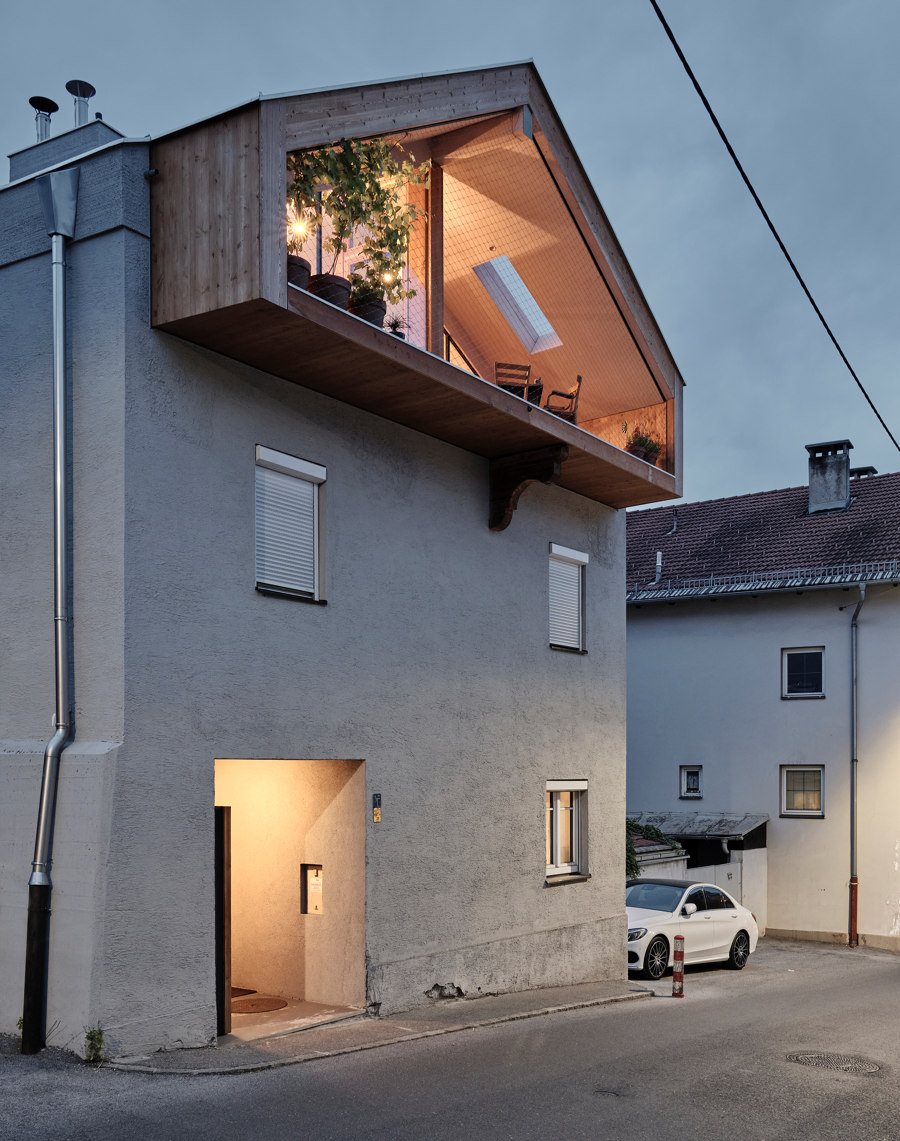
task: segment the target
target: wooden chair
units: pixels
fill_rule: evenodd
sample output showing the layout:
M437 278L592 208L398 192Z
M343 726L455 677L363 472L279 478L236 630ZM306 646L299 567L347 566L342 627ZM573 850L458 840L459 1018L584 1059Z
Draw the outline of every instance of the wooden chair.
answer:
M544 406L546 410L563 419L577 425L577 411L580 392L583 378L579 375L575 384L570 391L555 390L551 391Z
M530 380L531 364L520 364L501 362L495 362L494 369L495 382L497 386L508 392L526 399L531 403L540 404L543 388L540 378L534 381Z

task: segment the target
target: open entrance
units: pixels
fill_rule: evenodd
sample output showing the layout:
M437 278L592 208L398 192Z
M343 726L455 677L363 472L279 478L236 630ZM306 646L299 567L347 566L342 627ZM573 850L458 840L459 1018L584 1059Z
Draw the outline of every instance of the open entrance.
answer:
M355 760L226 759L215 760L217 909L217 1001L220 1032L250 1038L292 1030L355 1012L365 1005L365 763Z

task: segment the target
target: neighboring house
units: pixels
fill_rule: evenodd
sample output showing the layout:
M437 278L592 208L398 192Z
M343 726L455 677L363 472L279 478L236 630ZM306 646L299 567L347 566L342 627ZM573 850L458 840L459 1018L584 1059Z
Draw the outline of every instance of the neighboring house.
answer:
M152 141L124 138L101 121L87 121L11 156L11 184L0 188L0 448L3 642L0 676L0 1031L14 1032L22 1007L28 897L41 927L45 860L29 886L44 752L67 707L54 717L54 628L70 629L74 729L60 757L53 838L46 1015L55 1043L80 1048L85 1027L99 1024L113 1053L205 1044L226 1024L232 984L293 1000L388 1012L428 1001L427 994L496 992L622 976L626 960L622 878L625 782L625 507L680 495L681 377L532 64L519 65L257 100ZM426 212L404 272L418 293L404 308L406 341L286 282L286 156L342 138L378 136L432 161L430 186L413 188ZM69 609L54 610L54 376L69 382ZM493 383L495 362L528 364L544 388L522 397ZM655 433L665 444L656 467L623 451L623 423ZM54 370L52 284L67 281L67 355ZM32 951L29 988L42 966Z
M850 469L849 440L809 446L809 486L630 513L628 519L628 815L677 837L689 852L688 875L702 865L745 862L744 902L757 909L770 933L839 942L860 942L900 951L900 838L896 808L900 794L900 704L896 690L900 621L900 473L877 476L871 468Z

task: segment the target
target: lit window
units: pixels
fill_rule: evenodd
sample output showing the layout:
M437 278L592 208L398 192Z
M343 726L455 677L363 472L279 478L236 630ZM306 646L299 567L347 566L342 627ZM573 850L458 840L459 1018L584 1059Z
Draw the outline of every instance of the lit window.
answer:
M782 650L782 696L786 698L817 698L824 697L824 647L807 647Z
M549 561L549 641L552 648L584 652L585 642L584 619L584 569L590 559L587 554L551 543Z
M587 780L567 780L563 781L546 781L546 875L553 876L577 874L585 869L585 862L582 856L586 815L585 809L587 790Z
M786 816L824 817L824 766L817 765L807 766L781 766L781 815Z
M680 766L680 799L702 799L702 766Z
M326 473L325 467L257 445L255 477L255 568L256 586L259 591L283 594L320 602L320 496Z

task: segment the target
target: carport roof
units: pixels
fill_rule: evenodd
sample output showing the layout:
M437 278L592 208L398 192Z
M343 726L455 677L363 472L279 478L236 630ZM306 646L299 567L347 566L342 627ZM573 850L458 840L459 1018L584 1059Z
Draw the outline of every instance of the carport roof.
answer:
M651 811L629 812L627 816L640 826L650 825L657 828L666 835L678 837L742 838L770 819L766 814L751 815L747 814L721 814L706 812L655 812Z

